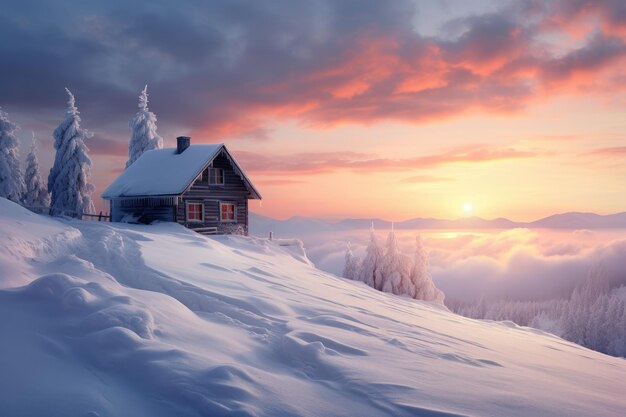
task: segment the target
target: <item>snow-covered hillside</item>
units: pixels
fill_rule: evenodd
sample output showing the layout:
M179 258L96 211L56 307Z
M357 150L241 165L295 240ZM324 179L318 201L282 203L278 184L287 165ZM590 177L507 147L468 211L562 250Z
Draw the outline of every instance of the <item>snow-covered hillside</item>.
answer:
M499 416L623 416L626 412L626 361L588 350L547 334L506 323L476 321L458 316L438 306L385 294L315 269L298 246L245 237L203 237L174 224L136 226L74 221L59 221L36 215L0 198L0 416L56 415L61 416L446 416L458 415Z

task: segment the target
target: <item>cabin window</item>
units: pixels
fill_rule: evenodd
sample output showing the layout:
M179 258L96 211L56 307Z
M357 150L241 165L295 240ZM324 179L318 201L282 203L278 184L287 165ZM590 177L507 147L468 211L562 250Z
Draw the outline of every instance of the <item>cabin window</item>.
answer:
M234 222L236 221L235 214L236 216L235 209L235 204L233 203L221 203L220 206L221 221L224 222Z
M212 185L223 185L224 183L224 176L223 169L219 168L209 168L209 184Z
M203 203L194 203L188 202L186 205L186 215L187 221L192 222L203 222Z

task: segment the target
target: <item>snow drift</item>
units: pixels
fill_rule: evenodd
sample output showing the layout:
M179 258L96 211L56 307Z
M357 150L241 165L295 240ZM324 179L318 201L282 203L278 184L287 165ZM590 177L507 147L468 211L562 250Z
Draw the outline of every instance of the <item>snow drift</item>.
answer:
M127 416L327 416L350 415L375 416L535 415L550 416L624 415L626 408L623 379L626 374L626 361L588 350L548 334L509 323L475 321L452 314L443 307L378 292L361 283L345 280L313 268L298 246L245 237L203 237L174 224L143 226L55 220L33 214L6 200L0 199L0 402L0 415Z

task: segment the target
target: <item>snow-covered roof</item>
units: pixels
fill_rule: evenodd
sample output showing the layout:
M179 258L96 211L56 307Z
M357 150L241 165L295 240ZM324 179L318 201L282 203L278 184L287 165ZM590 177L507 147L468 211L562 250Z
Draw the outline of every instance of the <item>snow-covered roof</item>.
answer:
M236 161L228 151L224 144L197 144L191 145L180 154L176 154L176 148L169 148L147 151L131 165L123 171L120 175L102 194L102 198L109 199L123 197L174 195L181 195L202 171L223 150L231 161L235 170L240 176L250 191L252 198L261 199L260 195Z

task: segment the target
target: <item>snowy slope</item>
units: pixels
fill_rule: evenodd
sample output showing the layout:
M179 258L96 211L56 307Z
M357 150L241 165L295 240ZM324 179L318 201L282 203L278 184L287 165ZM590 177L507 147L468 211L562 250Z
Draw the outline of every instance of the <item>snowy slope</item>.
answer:
M134 226L72 221L58 221L34 215L0 198L0 336L0 416L58 415L63 416L418 416L488 415L493 416L623 416L626 411L626 361L593 352L555 337L508 323L482 322L460 317L436 306L384 294L314 269L299 247L243 237L205 238L173 224Z

